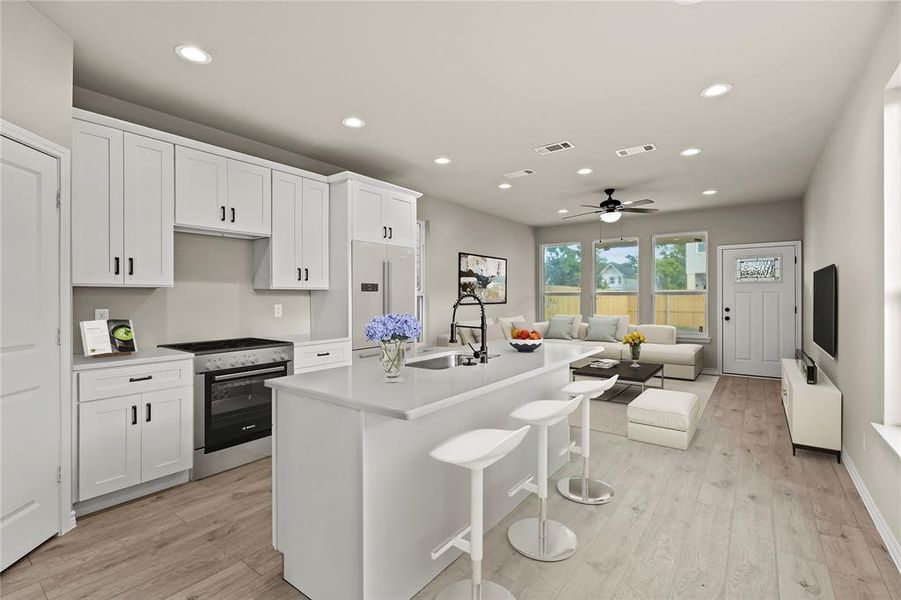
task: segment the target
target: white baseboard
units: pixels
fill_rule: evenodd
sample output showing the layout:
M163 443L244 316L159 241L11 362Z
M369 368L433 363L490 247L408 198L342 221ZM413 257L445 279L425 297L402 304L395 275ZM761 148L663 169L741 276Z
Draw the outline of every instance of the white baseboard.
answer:
M183 471L128 488L76 503L73 512L79 517L161 491L168 488L185 483L189 481L189 471Z
M700 371L702 375L707 375L720 376L721 374L720 370L715 368L704 368Z
M842 452L842 461L865 505L896 567L901 571L901 544L882 515L865 485L847 451L843 447Z

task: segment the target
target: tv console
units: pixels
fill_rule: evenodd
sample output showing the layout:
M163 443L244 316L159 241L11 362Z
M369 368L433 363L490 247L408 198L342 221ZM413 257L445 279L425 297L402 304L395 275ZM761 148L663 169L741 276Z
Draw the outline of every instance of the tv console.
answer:
M807 382L806 374L799 369L796 359L782 359L782 401L792 443L793 455L799 449L827 452L835 455L839 463L841 462L842 432L842 394L821 370L817 374L817 382L811 385Z

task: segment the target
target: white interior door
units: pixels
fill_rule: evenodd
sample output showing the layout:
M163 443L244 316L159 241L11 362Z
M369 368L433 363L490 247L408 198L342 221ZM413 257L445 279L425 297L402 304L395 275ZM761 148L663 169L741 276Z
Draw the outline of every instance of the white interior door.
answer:
M722 311L720 318L723 344L722 353L724 373L758 376L777 377L781 375L781 359L793 357L798 343L796 321L799 316L796 312L796 246L790 244L724 249L721 254L720 285L722 292Z
M45 540L59 531L59 496L57 476L60 460L60 350L58 343L60 300L59 215L55 206L59 187L58 160L7 138L0 138L0 181L0 273L0 477L0 569L4 569Z

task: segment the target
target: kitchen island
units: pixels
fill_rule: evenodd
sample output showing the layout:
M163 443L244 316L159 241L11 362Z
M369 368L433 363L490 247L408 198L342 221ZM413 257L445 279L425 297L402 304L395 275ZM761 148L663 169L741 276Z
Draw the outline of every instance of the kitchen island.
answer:
M505 343L491 344L489 363L436 370L416 368L413 363L461 350L427 354L410 359L399 383L386 383L377 358L356 359L351 366L269 380L265 384L273 389L273 545L284 554L284 579L314 600L358 598L391 599L410 598L459 556L459 551L448 552L433 562L430 551L469 523L469 472L432 460L427 453L439 443L462 432L483 427L515 428L522 425L508 416L513 409L531 400L561 398L558 389L569 381L569 363L598 353L598 347L547 343L534 353L519 353ZM537 434L531 431L522 444L503 460L485 471L484 516L487 531L527 497L524 491L510 499L506 491L536 470ZM567 459L559 453L570 442L567 422L561 422L549 430L549 472L554 473Z

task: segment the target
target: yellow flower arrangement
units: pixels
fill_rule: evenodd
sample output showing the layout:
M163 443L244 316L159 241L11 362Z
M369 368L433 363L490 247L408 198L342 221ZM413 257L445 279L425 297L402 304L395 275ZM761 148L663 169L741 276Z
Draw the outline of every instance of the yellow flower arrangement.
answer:
M647 339L644 334L639 331L633 331L625 336L623 339L624 343L632 347L639 346L643 343L647 341Z

